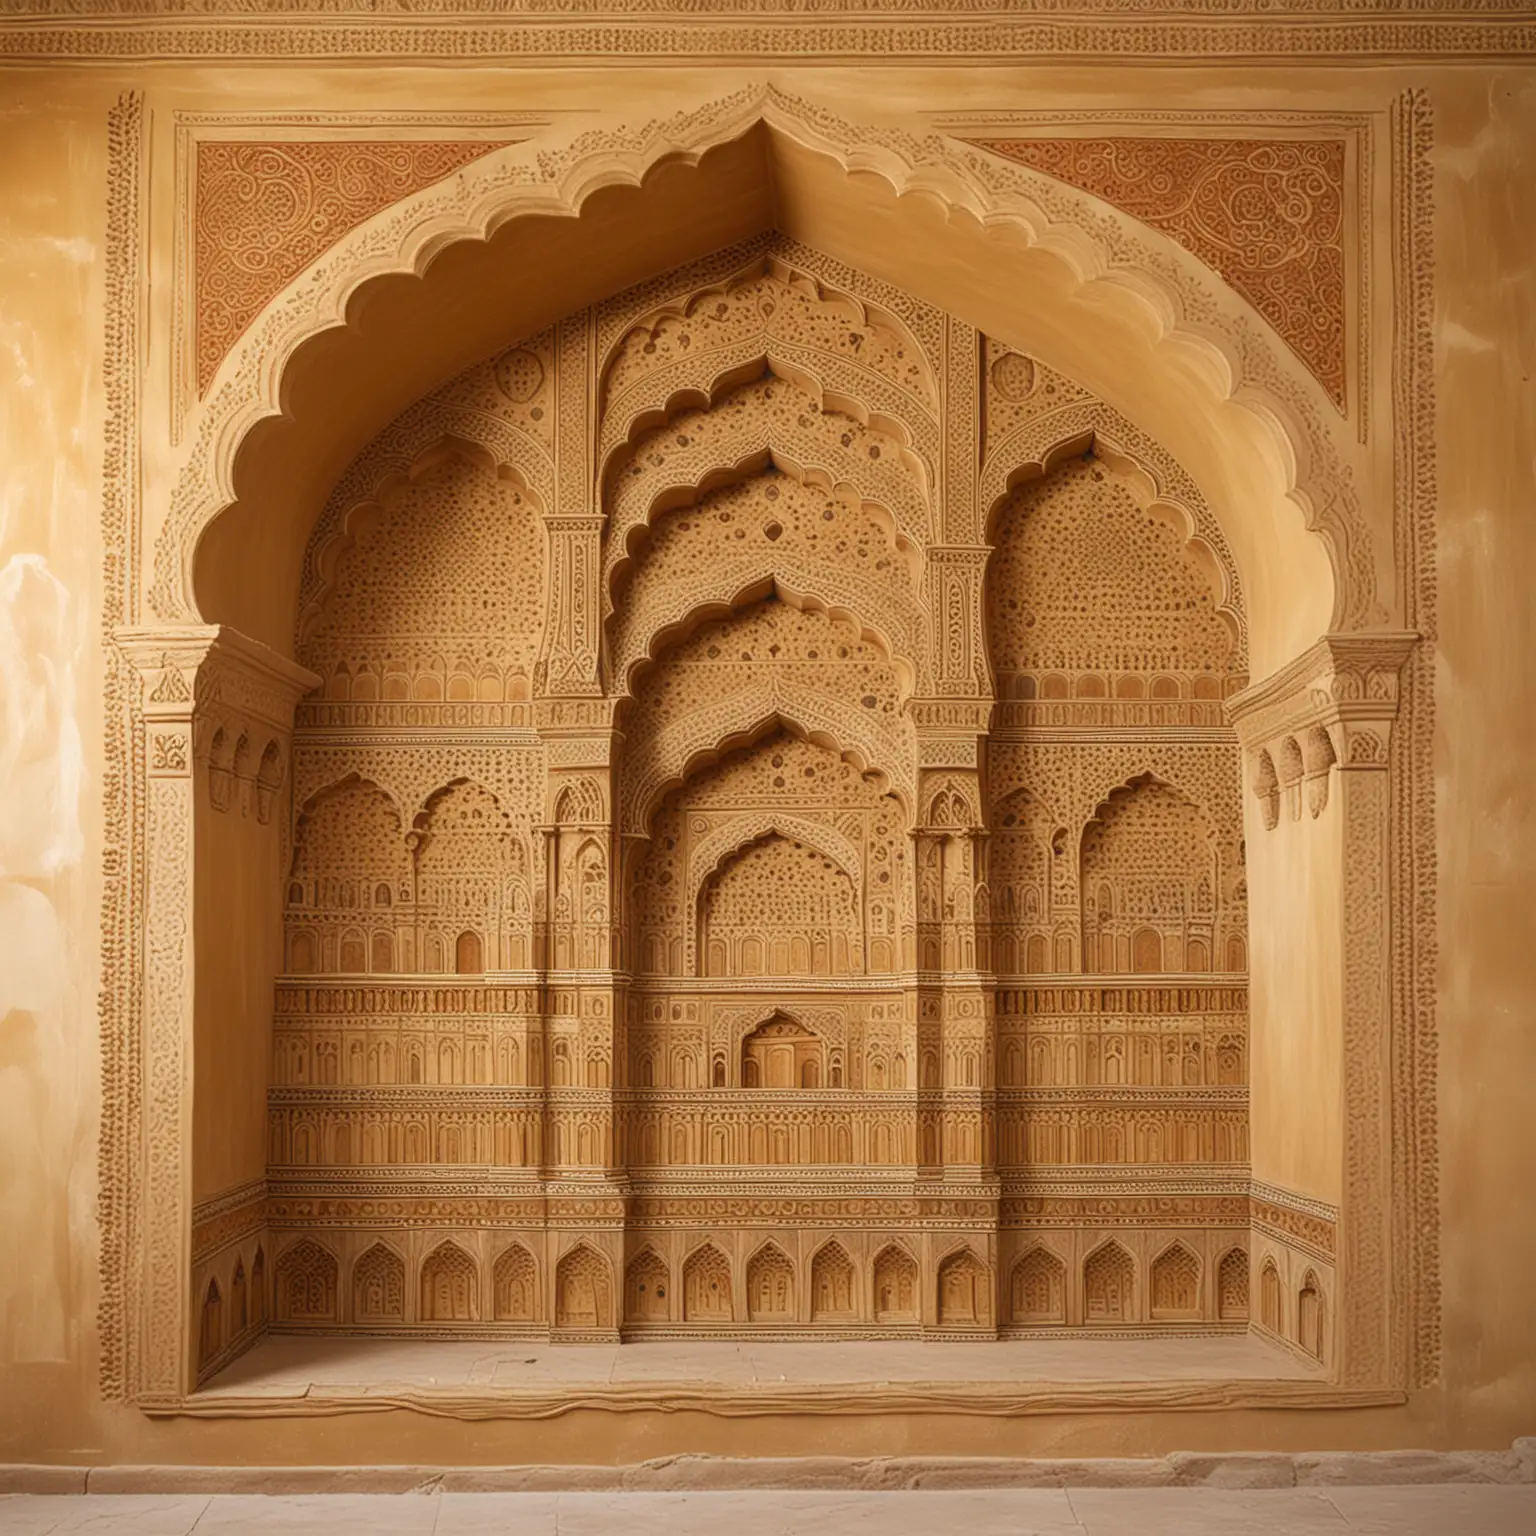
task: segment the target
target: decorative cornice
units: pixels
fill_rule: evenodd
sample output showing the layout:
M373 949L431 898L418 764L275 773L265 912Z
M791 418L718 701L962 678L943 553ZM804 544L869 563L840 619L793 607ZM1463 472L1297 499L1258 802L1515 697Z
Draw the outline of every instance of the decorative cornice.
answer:
M1536 25L1527 6L1472 0L1453 5L1382 5L1370 0L1291 0L1283 9L1263 10L1251 0L1174 0L1154 6L1143 0L1027 0L969 0L953 8L933 0L876 0L860 7L841 0L772 0L692 0L683 13L648 0L388 0L351 10L329 0L5 0L0 59L63 63L193 59L368 62L459 59L538 67L569 64L830 63L843 61L989 63L1065 58L1197 62L1317 60L1523 59L1536 51Z
M1411 631L1366 631L1328 634L1281 669L1230 698L1226 705L1228 719L1246 742L1311 723L1329 726L1364 721L1392 721L1398 712L1398 675L1420 637Z
M226 625L163 626L120 626L112 632L117 645L145 682L147 716L190 716L196 706L212 702L228 685L239 694L239 703L246 711L286 730L291 727L293 710L298 700L322 681L313 673Z

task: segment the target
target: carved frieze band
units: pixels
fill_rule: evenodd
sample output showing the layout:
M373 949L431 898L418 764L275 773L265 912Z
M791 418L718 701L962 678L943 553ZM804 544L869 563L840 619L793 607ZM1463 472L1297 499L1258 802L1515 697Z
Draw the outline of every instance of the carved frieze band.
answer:
M1383 10L1360 0L1292 0L1285 10L1214 16L1206 7L1182 6L1149 14L1139 0L1101 0L1088 7L1042 0L994 17L980 4L964 19L935 17L931 0L888 0L854 20L840 0L823 0L787 20L776 0L719 0L685 22L653 0L589 0L556 9L531 0L512 15L485 0L434 0L426 7L395 0L361 15L335 11L321 0L292 0L280 22L254 21L224 0L161 7L130 19L110 10L111 27L101 25L101 0L77 0L62 18L59 7L32 0L0 35L0 56L35 61L210 59L288 62L466 60L544 66L629 60L717 64L723 59L800 64L840 62L1067 59L1307 61L1459 58L1520 60L1536 49L1536 32L1521 6L1494 4L1440 15L1406 6Z

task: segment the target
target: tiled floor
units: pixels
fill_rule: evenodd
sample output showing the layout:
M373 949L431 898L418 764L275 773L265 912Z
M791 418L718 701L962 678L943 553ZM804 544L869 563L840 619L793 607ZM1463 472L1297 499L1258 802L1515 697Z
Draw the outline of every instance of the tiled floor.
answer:
M1315 1375L1298 1357L1249 1334L1158 1339L1037 1339L998 1342L868 1341L797 1343L673 1340L606 1346L552 1346L540 1343L268 1337L229 1366L205 1390L208 1394L281 1397L421 1388L545 1388L567 1385L709 1382L723 1385L954 1382L1021 1383L1160 1382L1198 1380L1307 1380Z
M1217 1489L1028 1489L987 1491L626 1493L249 1496L0 1496L0 1532L5 1536L52 1536L56 1533L101 1532L119 1536L312 1536L360 1532L373 1536L698 1536L800 1536L877 1536L1030 1536L1412 1536L1532 1536L1536 1531L1536 1486L1437 1485L1412 1487L1370 1486L1242 1492Z

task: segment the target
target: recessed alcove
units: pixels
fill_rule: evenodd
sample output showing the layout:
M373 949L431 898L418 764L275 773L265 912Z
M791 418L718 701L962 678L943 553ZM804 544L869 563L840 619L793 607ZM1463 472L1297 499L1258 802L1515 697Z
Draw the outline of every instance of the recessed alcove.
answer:
M489 304L477 361L468 334L432 339L379 396L399 412L357 444L355 400L328 454L267 463L253 434L229 506L182 562L206 619L241 619L267 643L204 630L199 664L278 679L293 709L193 691L198 944L187 1403L413 1392L439 1373L453 1390L758 1384L782 1376L852 1391L967 1383L983 1394L1155 1390L1209 1406L1230 1389L1297 1404L1383 1390L1375 1367L1346 1370L1340 1088L1298 1102L1292 1076L1339 1065L1340 885L1345 727L1314 702L1335 654L1292 644L1327 608L1326 546L1300 524L1268 454L1177 354L1157 355L1123 291L1080 306L1061 251L1023 250L846 177L882 230L909 229L925 254L900 284L874 240L852 241L817 154L753 127L751 145L606 195L593 228L658 217L726 180L822 191L769 216L759 192L737 204L741 237L584 297L553 282L547 314ZM1294 755L1238 738L1258 650L1309 700ZM433 302L433 262L406 292L380 277L362 314L409 337ZM997 267L943 303L936 252ZM1139 389L1105 388L1109 335L1133 349ZM1284 939L1306 940L1309 996L1290 1010ZM319 432L310 385L296 394L289 446ZM353 339L292 362L345 375ZM1169 396L1200 400L1201 428L1168 425ZM448 264L489 272L495 241Z

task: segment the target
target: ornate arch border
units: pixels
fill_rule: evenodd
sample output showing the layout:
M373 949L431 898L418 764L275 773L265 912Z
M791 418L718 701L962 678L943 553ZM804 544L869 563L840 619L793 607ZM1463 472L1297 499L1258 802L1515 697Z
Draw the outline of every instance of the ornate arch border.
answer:
M233 478L236 451L257 422L280 413L280 386L289 361L307 340L345 324L348 300L364 282L384 275L420 274L440 251L461 240L485 240L511 219L532 214L571 216L600 188L639 185L650 168L668 156L692 163L761 122L854 171L873 172L900 195L919 191L985 224L1011 224L1085 278L1112 275L1146 302L1164 334L1175 332L1219 356L1233 381L1229 394L1269 426L1291 471L1289 494L1328 544L1335 570L1335 628L1357 629L1387 622L1377 594L1370 532L1332 436L1336 426L1318 409L1319 386L1303 384L1285 365L1288 349L1249 309L1227 314L1215 296L1222 286L1197 259L1165 237L1136 228L1085 193L943 135L916 136L904 130L853 126L835 113L770 85L756 85L643 128L590 129L561 146L519 145L484 156L452 179L402 201L345 237L267 309L219 370L156 543L149 606L165 622L196 621L192 556L202 532L236 499Z

